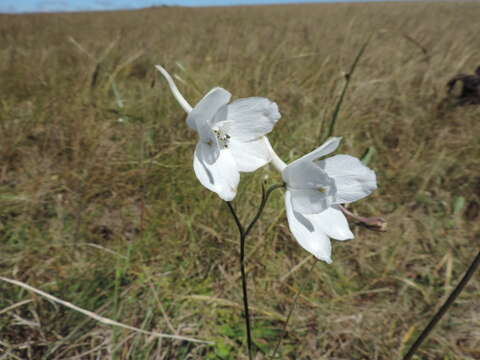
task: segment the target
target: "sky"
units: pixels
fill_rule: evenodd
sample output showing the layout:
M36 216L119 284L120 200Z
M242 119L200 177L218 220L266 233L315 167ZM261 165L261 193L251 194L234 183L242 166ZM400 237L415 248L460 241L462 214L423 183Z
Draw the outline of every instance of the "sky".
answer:
M132 9L164 5L197 6L213 6L236 5L269 4L278 3L323 2L348 1L352 2L362 1L360 0L313 0L307 1L303 0L0 0L0 13L48 12L71 11Z

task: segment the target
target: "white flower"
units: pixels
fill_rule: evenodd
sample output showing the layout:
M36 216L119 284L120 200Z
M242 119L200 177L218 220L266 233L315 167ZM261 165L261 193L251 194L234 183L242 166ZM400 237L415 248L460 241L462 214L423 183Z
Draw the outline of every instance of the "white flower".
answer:
M266 164L271 160L269 148L264 135L270 132L281 116L275 103L265 98L255 97L240 99L229 103L231 95L227 90L218 87L214 88L205 95L194 108L189 105L177 88L172 78L160 65L155 66L166 79L175 98L187 113L187 125L198 133L199 139L194 154L193 168L198 179L207 189L216 192L224 201L231 201L235 197L240 177L239 172L251 172Z
M302 247L321 260L331 263L331 247L330 238L341 240L353 239L353 235L349 228L348 223L338 204L354 202L367 196L377 188L376 177L373 171L361 163L359 159L348 155L337 155L321 160L319 158L336 150L342 138L329 138L321 147L286 166L269 145L273 157L272 162L281 173L286 185L285 202L287 217L290 229L296 239Z

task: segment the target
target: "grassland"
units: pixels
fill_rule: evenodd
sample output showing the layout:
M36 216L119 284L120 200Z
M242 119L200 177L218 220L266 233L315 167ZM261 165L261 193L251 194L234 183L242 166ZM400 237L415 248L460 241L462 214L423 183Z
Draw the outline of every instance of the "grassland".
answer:
M198 184L191 166L196 135L185 126L183 113L153 65L160 64L177 76L179 87L192 104L216 84L230 90L235 97L264 96L276 101L283 116L269 139L287 163L319 145L344 82L344 75L367 38L372 37L352 79L334 132L345 140L339 152L360 156L369 148L377 150L368 165L376 171L380 189L350 209L367 216L384 216L388 221L388 233L377 233L355 226L355 241L333 243L333 264L313 263L309 255L296 244L287 227L281 191L274 192L262 219L247 242L250 301L254 312L254 334L260 359L269 359L297 290L303 288L281 349L280 359L398 359L458 281L480 246L479 208L480 204L480 108L473 106L439 111L437 106L445 95L445 83L458 72L471 72L480 62L480 3L379 3L194 9L160 8L128 12L0 16L0 276L17 279L83 308L142 329L215 341L214 346L161 339L104 325L15 286L0 281L0 359L245 359L237 232L223 202ZM480 281L478 273L418 354L417 359L480 359ZM260 200L260 182L279 183L279 176L269 167L243 177L235 203L243 221L248 220Z

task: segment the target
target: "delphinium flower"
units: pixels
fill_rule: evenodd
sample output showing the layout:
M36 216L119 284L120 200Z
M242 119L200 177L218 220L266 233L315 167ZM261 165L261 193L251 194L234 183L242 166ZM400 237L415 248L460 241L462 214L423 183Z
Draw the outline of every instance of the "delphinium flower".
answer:
M198 133L199 139L195 149L193 165L196 176L203 186L216 193L225 201L231 201L235 197L240 177L240 172L251 172L268 163L271 159L271 155L265 135L270 132L281 116L275 103L266 98L260 97L253 97L236 100L230 103L231 95L228 91L217 86L211 90L192 108L177 88L172 78L164 68L158 65L156 67L166 79L173 94L180 105L187 113L187 125Z
M317 258L331 264L331 247L330 238L338 240L346 240L354 238L340 204L349 203L359 200L369 195L377 188L376 177L373 171L361 163L360 159L347 155L337 155L323 159L319 159L335 151L339 145L341 138L335 137L329 139L317 149L287 165L277 156L269 142L269 147L272 157L272 163L281 173L286 186L285 199L286 212L290 230L299 244Z

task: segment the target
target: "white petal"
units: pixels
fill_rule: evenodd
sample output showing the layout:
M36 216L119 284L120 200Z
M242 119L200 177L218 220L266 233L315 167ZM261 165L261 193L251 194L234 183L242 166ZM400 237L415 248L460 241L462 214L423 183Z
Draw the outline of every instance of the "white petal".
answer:
M228 91L222 88L216 87L211 90L199 101L188 115L187 118L187 124L191 127L198 130L200 134L202 127L210 126L210 123L213 119L217 112L221 107L229 102L231 95Z
M211 165L217 161L217 160L220 155L220 149L217 143L212 140L208 143L205 142L201 140L197 144L196 150L195 151L199 160L206 163Z
M278 110L277 104L266 98L258 97L252 97L237 100L228 105L227 121L232 122L230 135L241 141L248 141L255 140L259 137L265 135L271 131L281 116Z
M329 208L329 206L333 203L334 197L330 194L308 189L304 190L290 189L291 195L292 205L294 210L303 214L317 214L322 212Z
M317 189L331 187L333 184L332 180L328 177L327 173L319 166L313 162L309 161L301 161L297 160L288 165L287 166L282 173L283 180L286 182L289 188L302 189Z
M321 157L327 155L331 153L337 149L340 143L342 138L340 137L331 137L325 141L321 146L309 153L291 163L292 165L296 162L303 161L312 161Z
M213 164L209 164L201 160L198 155L199 146L198 143L194 155L193 167L196 175L201 184L210 190L218 194L224 201L230 201L234 199L240 179L240 175L236 167L236 164L229 150L221 150L218 158Z
M185 99L178 89L172 78L168 72L161 66L159 65L154 66L157 68L167 81L168 84L172 93L176 99L177 101L184 110L184 111L188 113L192 111L192 107L190 105Z
M248 142L241 142L234 138L230 139L228 146L237 165L237 169L242 172L252 172L265 165L269 162L271 158L268 146L265 141L265 137L261 137L260 139Z
M289 227L294 237L303 248L314 255L315 257L328 263L331 263L331 247L330 240L324 231L317 226L307 217L293 210L291 203L291 193L287 190L285 194L285 202L288 224L289 222Z
M338 207L334 205L334 206L328 208L324 211L320 213L312 215L306 215L307 218L313 223L315 227L326 233L328 237L338 240L347 240L355 238L349 227L346 217Z
M222 122L228 123L227 127L230 128L230 125L228 121L225 120L227 120L228 112L228 108L229 104L225 104L220 107L213 118L211 119L209 123L212 128L215 124Z
M376 177L374 171L363 165L359 159L348 155L337 155L317 162L320 167L324 169L328 176L334 180L337 191L335 198L335 203L349 203L363 198L369 195L377 188Z

